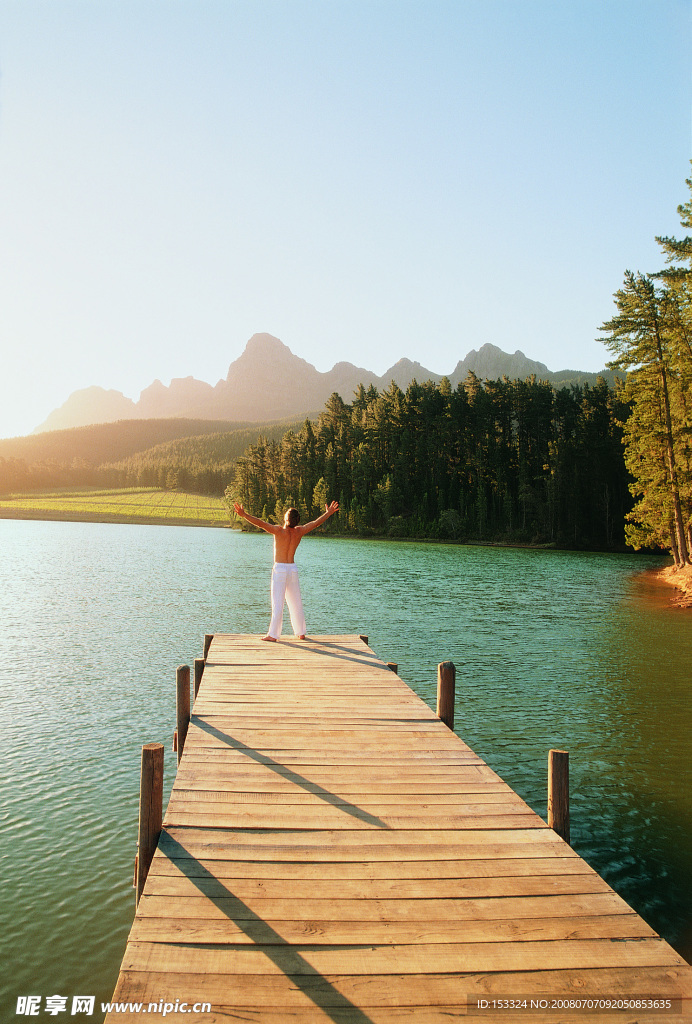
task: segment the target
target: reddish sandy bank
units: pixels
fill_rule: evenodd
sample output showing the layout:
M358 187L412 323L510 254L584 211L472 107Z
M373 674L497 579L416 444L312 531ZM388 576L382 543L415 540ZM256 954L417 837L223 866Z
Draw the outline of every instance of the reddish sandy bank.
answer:
M656 572L656 578L668 585L677 588L678 592L676 603L682 607L692 607L692 566L688 565L681 567L677 567L673 565Z

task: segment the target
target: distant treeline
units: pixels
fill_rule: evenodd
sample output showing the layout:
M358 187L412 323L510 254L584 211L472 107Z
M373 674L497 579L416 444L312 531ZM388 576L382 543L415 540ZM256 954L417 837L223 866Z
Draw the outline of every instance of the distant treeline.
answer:
M175 418L158 420L128 420L36 434L0 441L0 493L33 492L42 490L81 487L159 486L201 493L222 494L234 467L235 460L259 434L279 438L290 427L297 429L300 424L287 421L270 424L255 424Z
M239 500L251 514L277 521L287 506L296 505L307 520L323 510L325 500L338 499L341 514L329 522L328 530L341 533L555 544L560 546L613 549L624 545L624 518L632 506L623 454L621 422L627 418L627 408L605 381L557 390L538 379L481 381L472 373L453 391L448 381L409 384L405 394L394 382L383 392L360 386L351 405L334 393L314 425L309 419L298 433L289 430L280 441L260 439L238 460L234 480L225 493L228 501Z

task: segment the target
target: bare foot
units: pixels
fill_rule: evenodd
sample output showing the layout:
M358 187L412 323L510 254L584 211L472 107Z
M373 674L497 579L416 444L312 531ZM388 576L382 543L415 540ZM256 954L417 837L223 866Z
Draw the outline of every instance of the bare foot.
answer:
M271 635L267 635L261 638L263 641L276 642L277 642L277 639L270 636Z

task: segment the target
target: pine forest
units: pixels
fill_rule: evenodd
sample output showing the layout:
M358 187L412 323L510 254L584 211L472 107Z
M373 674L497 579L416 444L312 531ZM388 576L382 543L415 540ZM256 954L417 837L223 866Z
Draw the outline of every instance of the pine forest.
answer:
M350 534L538 544L607 549L624 545L623 518L629 509L628 478L622 457L621 402L605 381L557 390L537 379L481 381L471 373L454 391L445 378L440 384L412 382L404 393L394 382L383 393L360 386L349 405L334 393L315 423L307 419L299 433L288 431L279 442L260 438L236 464L235 479L225 493L229 503L238 499L252 515L278 522L288 506L298 507L304 521L320 513L328 500L339 500L341 514L329 522L328 531Z

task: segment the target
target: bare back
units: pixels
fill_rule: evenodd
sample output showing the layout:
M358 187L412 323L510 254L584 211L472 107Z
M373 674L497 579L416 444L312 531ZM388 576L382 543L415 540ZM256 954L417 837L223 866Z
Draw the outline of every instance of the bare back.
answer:
M293 563L295 552L305 531L302 527L289 527L284 525L272 531L274 539L274 563Z

